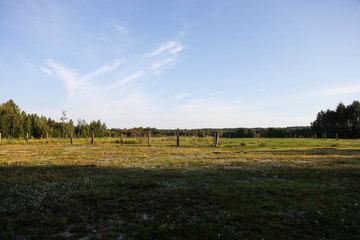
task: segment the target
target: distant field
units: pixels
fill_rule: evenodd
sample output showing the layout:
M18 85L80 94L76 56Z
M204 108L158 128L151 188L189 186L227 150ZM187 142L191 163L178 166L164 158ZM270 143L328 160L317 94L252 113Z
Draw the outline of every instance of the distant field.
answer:
M181 147L176 147L176 137L151 138L152 146L148 146L147 138L125 139L125 144L121 147L118 139L95 139L95 145L90 145L90 139L75 139L71 146L69 140L53 139L46 146L46 140L30 140L26 147L24 141L2 139L0 146L0 239L360 239L360 140L308 139L220 139L220 147L214 148L213 138L199 138L191 137L181 138Z

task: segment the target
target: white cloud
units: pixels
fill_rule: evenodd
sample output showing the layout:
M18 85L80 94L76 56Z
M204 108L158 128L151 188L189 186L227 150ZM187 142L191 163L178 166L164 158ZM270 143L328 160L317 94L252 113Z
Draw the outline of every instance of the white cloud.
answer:
M116 26L117 30L123 33L128 33L127 29L123 26L118 24Z
M177 53L183 50L184 48L184 46L180 46L182 45L178 46L177 47L170 50L170 53L173 54Z
M183 50L184 48L185 47L181 45L181 42L169 41L162 44L154 51L149 55L152 57L159 55L163 53L167 53L174 54L179 52Z
M110 86L111 88L115 88L123 85L130 82L142 77L145 74L143 70L140 70L136 72L119 81L115 83Z
M76 72L68 69L62 65L54 62L54 61L50 59L46 61L47 65L54 71L56 77L57 77L63 81L67 90L67 92L70 98L74 95L75 91L84 87L85 83L78 75Z
M48 75L52 76L53 74L52 70L48 68L41 66L40 65L40 70Z
M322 97L335 96L353 94L360 93L360 85L355 85L351 86L342 86L330 88L327 88L309 92L305 93L305 97Z
M151 96L151 93L143 91L146 87L146 83L142 82L142 78L155 74L159 74L160 70L174 65L178 63L178 55L184 48L180 41L170 41L162 44L150 54L141 54L129 60L117 59L110 63L102 66L87 73L82 73L50 59L46 61L46 67L40 66L41 71L62 81L65 85L68 97L65 108L69 113L69 117L75 119L79 118L92 119L100 118L114 127L131 127L149 124L148 126L154 126L156 122L161 122L162 118L169 119L168 113L161 110L161 103L155 104L156 99ZM189 94L183 93L182 96L178 95L178 99L184 98ZM194 100L194 104L201 104Z
M103 66L99 68L92 73L90 73L90 74L83 77L87 79L95 77L102 74L112 71L115 69L125 61L122 59L118 59L113 62L113 63L106 65Z

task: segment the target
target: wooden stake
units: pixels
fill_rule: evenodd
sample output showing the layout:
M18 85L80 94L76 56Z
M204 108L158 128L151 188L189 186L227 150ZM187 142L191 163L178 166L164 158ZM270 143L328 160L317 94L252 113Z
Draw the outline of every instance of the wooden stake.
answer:
M47 132L46 137L46 144L48 144L49 136Z
M148 146L151 146L150 133L148 133Z
M92 129L92 135L91 133L92 137L91 144L94 144L94 134Z
M216 132L215 135L215 147L218 147L219 139L219 132Z
M73 144L73 133L71 133L70 136L70 143Z
M179 132L179 128L177 128L177 147L180 147L180 143Z
M123 133L121 133L120 137L120 141L122 147L123 145Z
M28 133L26 133L26 145L28 145Z
M1 141L1 132L0 134L0 143Z
M9 135L8 139L8 143L10 143L10 141L11 137Z

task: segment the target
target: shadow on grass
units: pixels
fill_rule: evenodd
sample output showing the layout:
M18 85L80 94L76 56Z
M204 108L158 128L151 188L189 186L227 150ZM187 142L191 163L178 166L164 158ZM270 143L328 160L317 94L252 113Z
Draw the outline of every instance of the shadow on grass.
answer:
M318 239L323 238L346 239L356 239L360 234L359 188L360 176L360 169L340 169L270 168L266 167L236 169L140 169L104 168L93 166L14 167L0 167L0 239L77 239L81 238L120 239L237 239L241 238L256 239Z
M292 149L286 150L266 149L254 151L255 152L270 153L288 155L336 155L351 156L358 155L360 158L360 149L348 149L328 148L315 148L311 149L300 150Z

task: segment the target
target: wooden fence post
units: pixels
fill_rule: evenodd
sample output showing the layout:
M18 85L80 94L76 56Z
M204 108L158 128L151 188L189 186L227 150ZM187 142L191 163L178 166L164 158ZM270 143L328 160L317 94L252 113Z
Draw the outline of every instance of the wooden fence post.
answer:
M121 133L120 136L120 143L122 147L123 145L123 133Z
M48 144L49 136L47 132L46 135L46 144Z
M91 144L94 144L94 136L93 129L91 135L92 137Z
M149 131L148 136L148 146L151 146L150 133Z
M8 141L9 144L11 139L10 135L9 134Z
M219 132L216 132L215 135L215 147L218 147L219 139Z
M26 145L28 145L28 133L26 133Z
M179 128L177 128L177 135L176 133L177 137L177 147L180 147L180 143L179 132Z
M73 144L73 133L71 131L70 136L70 143Z
M0 143L1 141L1 132L0 134Z

